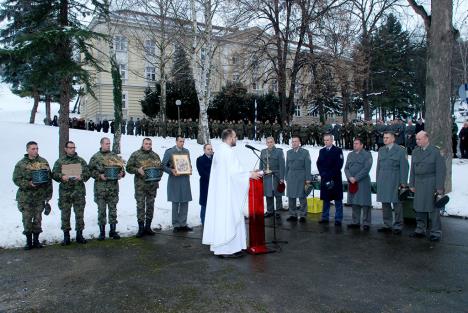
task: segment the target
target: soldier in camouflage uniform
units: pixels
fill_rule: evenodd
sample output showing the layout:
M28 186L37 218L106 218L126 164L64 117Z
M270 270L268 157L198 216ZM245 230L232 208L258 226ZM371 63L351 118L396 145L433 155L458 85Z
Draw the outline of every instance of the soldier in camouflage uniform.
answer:
M285 144L289 145L289 141L291 137L291 126L289 124L285 124L283 128L283 133L282 131L283 138L282 136L283 142L283 144Z
M161 161L159 155L152 150L152 142L150 138L145 138L142 143L142 147L131 155L126 166L126 171L130 174L134 174L135 197L137 204L137 212L138 232L135 236L139 238L145 235L153 235L155 234L151 228L151 224L153 219L155 198L159 187L159 182L163 173L161 166ZM157 168L159 174L155 177L150 177L151 181L145 175L145 169L152 167Z
M264 123L263 131L264 131L263 133L265 137L265 138L273 136L272 135L272 125L271 125L269 120L265 120L267 121Z
M250 120L249 120L247 125L246 126L246 130L247 136L249 140L253 140L254 138L254 127Z
M244 138L244 124L241 119L240 119L236 125L235 131L237 135L239 140L243 140Z
M71 228L70 223L71 209L74 208L75 220L76 242L83 244L87 243L82 234L85 225L84 222L84 211L86 203L86 190L84 182L88 180L90 176L88 166L85 160L78 156L75 151L76 147L72 141L68 141L65 145L65 155L61 157L55 162L52 173L54 180L60 183L59 188L59 198L58 205L61 212L61 228L64 234L63 246L71 244L70 235ZM64 165L70 165L73 164L79 164L81 167L81 174L76 176L70 176L63 173Z
M316 125L312 122L308 127L309 137L310 144L313 146L315 146L316 142L315 140L317 129Z
M109 237L116 239L120 239L120 237L116 231L117 217L117 208L116 206L119 200L119 185L118 180L125 176L125 172L123 166L123 162L118 155L110 150L110 139L106 137L103 137L100 142L100 151L93 155L89 163L89 168L91 175L95 180L94 187L94 200L98 207L98 222L100 230L100 234L98 240L105 240L105 226L107 222L106 215L106 210L108 207L109 213L109 220L110 228ZM120 171L118 175L118 179L111 179L106 176L106 167L110 166L117 166L121 167Z
M273 136L276 143L280 143L281 126L276 119L272 126L272 136Z
M218 133L219 125L217 121L218 120L214 120L214 123L213 121L211 128L212 126L212 133L211 131L212 137L213 138L218 138Z
M301 127L300 133L301 145L305 145L309 144L309 132L307 126L305 126L305 125Z
M46 202L50 200L52 196L52 186L50 169L48 161L38 155L38 146L36 142L30 140L26 146L27 153L15 166L13 174L13 181L19 188L17 192L16 197L18 208L22 215L22 220L24 229L23 233L26 237L26 242L25 250L29 250L33 248L43 248L39 240L39 235L42 231L41 223L42 219L42 214ZM40 169L45 169L48 173L49 181L41 184L34 184L32 181L32 171Z
M173 137L173 135L174 129L173 131L174 125L172 120L168 120L167 123L167 134L169 137Z
M146 136L147 136L148 126L148 120L146 118L142 118L141 123L141 135Z

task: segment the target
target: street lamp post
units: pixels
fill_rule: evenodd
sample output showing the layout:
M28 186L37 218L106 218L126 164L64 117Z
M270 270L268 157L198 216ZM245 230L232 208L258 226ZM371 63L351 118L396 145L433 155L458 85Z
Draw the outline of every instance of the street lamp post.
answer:
M176 100L176 103L175 101L178 111L178 134L180 137L181 133L180 118L180 107L182 103L181 100Z

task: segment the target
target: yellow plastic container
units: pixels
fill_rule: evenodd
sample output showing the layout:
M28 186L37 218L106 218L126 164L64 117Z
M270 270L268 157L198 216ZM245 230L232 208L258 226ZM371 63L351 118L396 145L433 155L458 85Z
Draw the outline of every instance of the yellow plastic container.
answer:
M323 201L319 199L321 198L313 197L315 198L307 198L307 211L308 213L315 214L322 213L323 209Z

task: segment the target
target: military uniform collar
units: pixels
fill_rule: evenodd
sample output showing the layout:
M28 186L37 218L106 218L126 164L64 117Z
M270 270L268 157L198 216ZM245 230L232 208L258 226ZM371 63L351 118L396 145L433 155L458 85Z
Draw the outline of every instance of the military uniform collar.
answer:
M24 157L29 160L34 161L32 160L37 160L39 157L39 155L34 158L31 159L29 156L29 154L24 154Z

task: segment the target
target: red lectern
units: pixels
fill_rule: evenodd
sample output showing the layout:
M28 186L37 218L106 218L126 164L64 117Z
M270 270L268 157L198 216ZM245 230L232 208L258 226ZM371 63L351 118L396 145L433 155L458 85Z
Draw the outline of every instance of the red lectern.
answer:
M265 245L264 215L263 187L263 179L262 178L258 179L250 179L249 192L249 246L247 251L252 254L262 254L270 252Z

